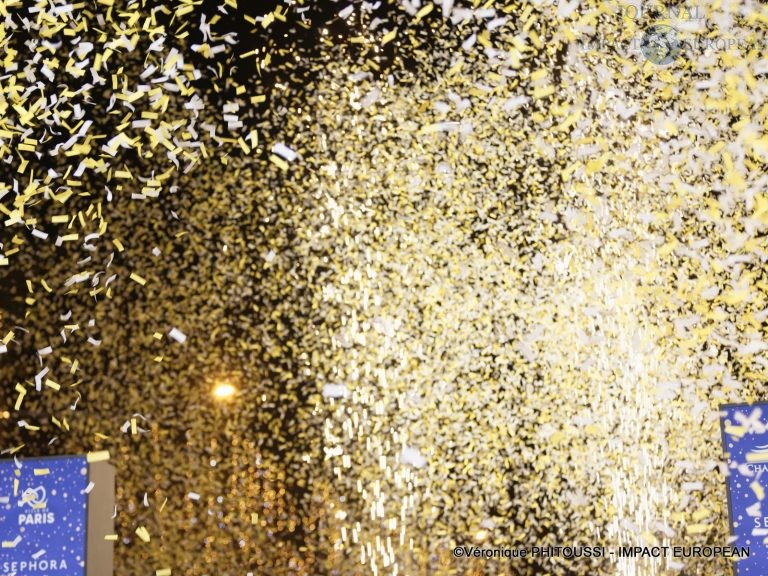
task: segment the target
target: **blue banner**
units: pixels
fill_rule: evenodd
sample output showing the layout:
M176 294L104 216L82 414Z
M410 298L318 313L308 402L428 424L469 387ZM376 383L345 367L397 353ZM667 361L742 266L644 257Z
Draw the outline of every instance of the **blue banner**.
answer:
M0 551L0 576L85 576L88 468L86 457L77 457L57 457L0 461L0 537L2 544Z
M728 464L728 496L730 531L735 540L732 546L749 547L749 557L735 562L735 576L768 576L768 501L766 497L768 493L768 402L749 404L728 405L720 406L722 438Z

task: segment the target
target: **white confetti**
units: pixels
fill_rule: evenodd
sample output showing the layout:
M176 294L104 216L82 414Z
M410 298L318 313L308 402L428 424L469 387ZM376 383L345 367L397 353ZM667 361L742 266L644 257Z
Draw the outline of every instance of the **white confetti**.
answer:
M187 336L177 328L173 327L168 334L170 338L174 340L179 343L183 343L187 340Z

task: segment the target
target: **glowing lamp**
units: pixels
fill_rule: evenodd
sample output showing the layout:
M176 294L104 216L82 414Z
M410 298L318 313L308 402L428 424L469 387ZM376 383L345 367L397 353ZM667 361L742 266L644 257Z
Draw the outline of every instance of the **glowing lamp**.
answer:
M216 399L221 400L225 400L229 399L233 397L237 391L235 387L232 384L224 382L216 385L213 391L213 395Z

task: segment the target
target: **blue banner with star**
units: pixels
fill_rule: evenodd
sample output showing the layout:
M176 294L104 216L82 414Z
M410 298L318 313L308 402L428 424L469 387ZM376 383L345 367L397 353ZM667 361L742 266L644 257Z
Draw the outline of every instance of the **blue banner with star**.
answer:
M0 537L2 544L0 551L0 574L19 576L84 576L86 555L88 466L85 456L67 457L28 458L0 461Z
M727 479L730 531L735 540L731 545L749 547L749 556L734 563L734 575L739 576L764 576L768 574L768 502L765 498L768 493L768 402L761 403L725 405L720 406L722 439L729 473Z

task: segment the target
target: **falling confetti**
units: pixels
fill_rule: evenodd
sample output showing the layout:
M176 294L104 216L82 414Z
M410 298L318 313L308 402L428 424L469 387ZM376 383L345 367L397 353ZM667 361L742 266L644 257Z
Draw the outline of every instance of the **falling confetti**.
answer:
M619 2L331 1L146 3L134 0L54 1L46 3L0 2L0 212L2 447L5 457L82 453L117 467L116 556L116 574L202 574L209 570L262 574L615 574L623 576L726 572L728 559L530 558L501 563L451 558L452 547L478 541L488 546L727 544L728 533L717 406L760 398L765 384L768 200L765 14L751 2L703 3L688 11L636 10ZM223 381L239 393L226 403L214 392Z

